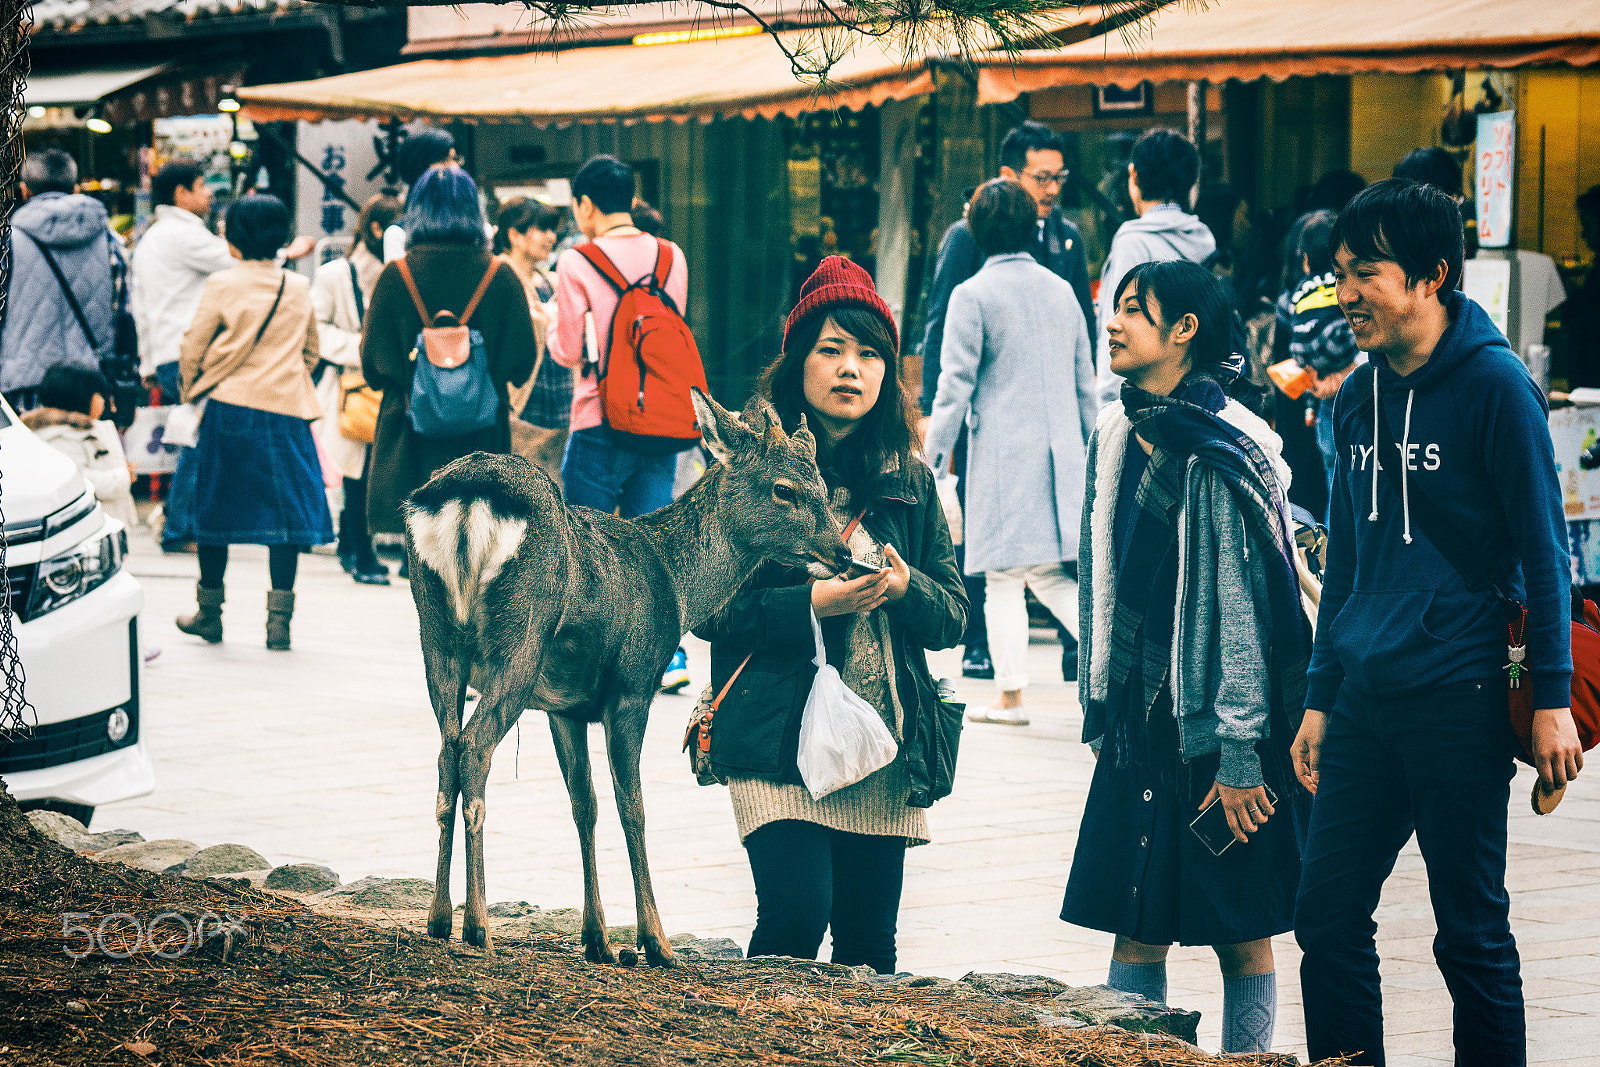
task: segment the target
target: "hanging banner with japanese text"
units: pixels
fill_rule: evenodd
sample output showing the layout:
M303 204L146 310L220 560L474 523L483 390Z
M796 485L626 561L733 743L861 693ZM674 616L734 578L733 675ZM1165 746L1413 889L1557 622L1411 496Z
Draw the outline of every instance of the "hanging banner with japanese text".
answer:
M1475 153L1476 201L1479 246L1490 248L1503 248L1510 246L1514 184L1514 154L1515 132L1513 110L1478 115Z
M318 168L328 181L321 180L301 165L296 176L296 234L317 239L352 236L357 212L333 190L338 187L358 205L382 189L387 181L380 156L385 143L384 131L377 121L352 121L298 122L296 144L301 155ZM315 269L311 256L301 261L303 269Z

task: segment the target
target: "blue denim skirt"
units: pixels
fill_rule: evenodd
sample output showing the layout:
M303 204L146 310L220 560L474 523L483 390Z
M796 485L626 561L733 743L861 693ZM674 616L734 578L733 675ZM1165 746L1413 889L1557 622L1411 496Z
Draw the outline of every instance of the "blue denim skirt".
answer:
M261 544L319 545L335 539L321 467L309 425L304 419L211 400L206 406L196 445L197 483L195 506L195 540L202 545Z

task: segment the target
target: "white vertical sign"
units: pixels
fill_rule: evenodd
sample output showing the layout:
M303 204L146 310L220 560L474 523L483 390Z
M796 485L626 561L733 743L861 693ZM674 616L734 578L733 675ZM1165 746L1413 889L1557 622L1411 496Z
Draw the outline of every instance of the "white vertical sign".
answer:
M1512 202L1514 187L1514 153L1515 135L1513 111L1478 115L1475 153L1476 171L1476 203L1478 223L1478 242L1481 247L1496 248L1508 247L1511 242Z
M378 144L385 135L378 122L349 120L297 124L297 146L301 155L327 175L357 204L361 204L384 187L384 174L375 172L379 163ZM316 239L353 233L357 212L323 182L301 165L296 176L296 234ZM302 267L316 268L309 257L302 261Z

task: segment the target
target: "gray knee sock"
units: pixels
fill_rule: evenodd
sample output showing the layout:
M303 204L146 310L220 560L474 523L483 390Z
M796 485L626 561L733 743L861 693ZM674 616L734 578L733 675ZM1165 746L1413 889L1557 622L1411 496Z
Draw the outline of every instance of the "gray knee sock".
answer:
M1114 959L1110 963L1107 983L1111 988L1139 995L1155 1003L1165 1003L1167 994L1167 975L1165 962L1142 964L1123 963Z
M1221 1052L1226 1053L1266 1053L1271 1051L1274 1030L1277 999L1275 971L1258 975L1241 977L1223 977L1224 1001Z

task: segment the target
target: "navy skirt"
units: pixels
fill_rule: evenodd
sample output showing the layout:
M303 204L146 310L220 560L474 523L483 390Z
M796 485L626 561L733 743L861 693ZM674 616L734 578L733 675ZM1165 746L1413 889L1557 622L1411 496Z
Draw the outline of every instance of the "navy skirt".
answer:
M213 401L207 402L196 445L197 483L194 523L196 542L208 545L247 544L321 545L335 540L321 466L308 422L301 418Z
M1118 934L1143 944L1224 945L1245 943L1290 931L1301 863L1291 810L1296 801L1284 753L1266 755L1267 742L1259 742L1266 780L1278 798L1273 817L1244 844L1235 843L1219 857L1212 854L1190 828L1219 768L1216 753L1184 763L1179 756L1177 729L1168 693L1164 690L1152 710L1144 744L1129 741L1127 730L1109 730L1095 768L1060 918L1075 925ZM1136 744L1143 752L1123 751Z

